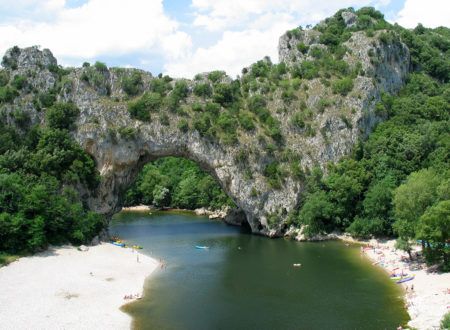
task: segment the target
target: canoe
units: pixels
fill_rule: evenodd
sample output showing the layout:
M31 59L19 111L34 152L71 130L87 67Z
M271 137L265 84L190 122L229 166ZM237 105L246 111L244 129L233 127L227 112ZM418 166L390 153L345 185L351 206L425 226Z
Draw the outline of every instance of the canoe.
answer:
M398 284L406 282L414 279L414 275L410 275L412 276L407 276L395 282Z
M196 245L195 248L198 249L209 249L209 246L200 246Z
M400 279L408 277L408 274L404 273L406 274L403 274L403 276L399 275L391 276L390 279L392 280L396 280L394 281L398 280L402 280Z
M125 244L123 243L116 242L112 242L112 244L117 246L124 247L125 247Z

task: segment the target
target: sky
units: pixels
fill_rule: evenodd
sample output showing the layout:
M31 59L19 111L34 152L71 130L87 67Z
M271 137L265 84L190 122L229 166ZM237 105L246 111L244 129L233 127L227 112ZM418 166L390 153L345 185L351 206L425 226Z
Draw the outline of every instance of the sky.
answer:
M279 37L286 31L300 25L315 24L342 8L372 6L383 12L387 20L411 29L421 22L426 27L450 26L450 0L265 0L0 0L0 55L15 44L21 47L38 45L43 48L49 48L62 66L79 66L86 61L90 62L101 61L110 66L135 67L157 74L161 73L176 77L192 78L197 73L222 69L232 76L238 75L243 68L268 55L274 63L278 61L277 47Z

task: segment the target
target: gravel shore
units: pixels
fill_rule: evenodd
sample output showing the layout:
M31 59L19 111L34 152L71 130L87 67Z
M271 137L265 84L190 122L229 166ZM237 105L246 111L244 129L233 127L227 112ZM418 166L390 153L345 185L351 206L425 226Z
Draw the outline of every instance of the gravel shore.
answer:
M51 248L44 252L28 257L21 258L7 266L0 268L0 317L1 329L130 329L131 317L121 311L119 307L132 300L124 299L125 295L141 296L145 279L158 267L159 263L155 260L130 249L118 247L108 243L103 243L83 251L71 246Z

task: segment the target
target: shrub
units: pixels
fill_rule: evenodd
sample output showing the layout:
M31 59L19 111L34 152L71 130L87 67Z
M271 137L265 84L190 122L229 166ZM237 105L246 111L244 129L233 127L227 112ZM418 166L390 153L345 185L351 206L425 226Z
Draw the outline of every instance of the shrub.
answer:
M281 187L281 183L280 182L281 178L281 174L278 161L274 161L270 163L265 166L263 174L268 180L269 185L273 188L277 189Z
M55 129L68 129L68 130L72 129L75 121L79 114L79 110L74 103L57 103L47 109L46 114L46 120L49 127Z
M254 95L248 99L248 109L256 114L260 109L265 108L265 107L267 103L264 97L260 95Z
M202 114L194 119L193 125L195 129L199 132L201 136L203 136L207 135L208 131L211 126L211 120L209 115L205 113Z
M177 127L178 127L179 130L185 133L189 131L189 124L187 120L185 119L181 119L178 123Z
M332 84L332 89L333 93L338 94L338 93L344 96L345 96L352 90L354 85L352 79L348 77L334 81Z
M38 94L38 99L40 103L43 107L49 107L53 105L56 101L56 96L54 92L55 91L48 91L50 92L42 93Z
M217 125L224 131L230 133L234 132L236 128L237 124L236 119L231 116L229 112L222 112L219 116L217 120Z
M216 103L207 102L205 106L205 112L206 112L213 115L213 116L217 116L219 114L220 110L220 105Z
M118 130L118 132L121 137L122 138L126 140L131 140L135 139L137 135L137 131L135 128L131 127L120 127Z
M441 319L440 328L443 330L445 330L450 329L450 312L447 312L444 316L442 320Z
M171 94L172 97L176 97L179 100L183 100L188 96L189 90L187 82L183 80L180 80L175 83L175 86Z
M0 87L6 86L8 84L9 80L9 75L7 71L1 70L0 71Z
M225 76L225 72L221 71L213 71L209 73L208 76L207 76L210 81L214 83L214 84L218 82Z
M224 106L231 104L234 100L233 89L231 85L229 84L220 83L216 85L215 85L213 98L214 102L218 103Z
M196 96L207 98L205 97L210 97L212 94L212 89L209 83L200 83L196 85L195 86L193 91Z
M255 129L255 127L254 120L250 113L248 113L244 112L239 115L239 122L242 128L243 127L245 130L250 131Z
M143 85L142 77L141 73L137 71L132 71L131 75L123 77L122 80L122 87L125 92L126 93L130 96L134 96L139 94L141 92Z
M26 83L27 83L27 79L25 76L19 75L15 75L11 83L11 85L15 88L19 90L25 87Z
M192 104L192 110L196 112L201 112L203 111L203 107L201 103L196 102Z
M298 129L302 129L305 127L304 114L301 112L297 112L295 113L294 113L291 119L291 124L295 127L300 128Z
M156 112L160 110L162 103L162 96L158 93L151 92L149 93L145 93L142 97L135 101L128 104L128 109L132 117L139 120L144 121L150 121L150 112Z
M3 103L7 103L13 101L15 97L19 95L18 91L14 88L9 86L4 86L6 87L0 87L0 104Z
M166 113L162 113L160 116L160 120L161 124L165 126L169 126L170 125L170 121L169 117Z
M98 72L102 72L103 73L108 71L108 68L106 64L102 62L98 61L96 61L94 65L94 67Z
M309 48L310 47L306 45L302 42L301 42L297 44L297 48L301 53L306 54L308 52Z

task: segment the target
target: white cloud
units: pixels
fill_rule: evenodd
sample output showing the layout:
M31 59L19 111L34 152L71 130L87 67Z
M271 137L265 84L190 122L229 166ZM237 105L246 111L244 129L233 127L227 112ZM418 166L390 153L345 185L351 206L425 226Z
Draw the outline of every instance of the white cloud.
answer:
M396 22L405 27L410 28L415 27L418 23L422 23L426 27L450 26L450 2L446 0L429 0L425 1L421 0L406 0L403 9L398 14Z
M271 57L272 61L277 62L278 58L277 46L279 38L286 30L294 28L300 24L304 25L317 22L335 13L338 9L353 6L358 7L371 5L380 6L387 4L390 0L337 0L332 2L312 0L192 0L191 6L194 10L194 19L193 23L199 30L204 28L205 32L222 33L218 41L210 47L199 47L187 55L165 63L164 68L168 74L178 77L192 77L197 73L216 69L225 70L229 75L234 76L240 73L243 67L251 64L267 55Z
M313 23L330 15L342 8L353 6L386 6L391 0L342 0L328 1L306 0L244 0L192 0L192 7L196 10L195 15L194 25L198 26L202 26L211 31L216 31L222 29L245 25L256 16L269 13L275 14L283 13L293 15L303 24L308 23Z
M62 58L91 58L103 55L113 56L136 52L144 52L160 54L167 51L170 58L178 58L191 44L188 34L178 31L178 22L165 15L161 0L128 0L124 6L124 0L90 0L80 7L72 8L64 8L65 0L45 0L38 9L55 12L53 19L45 21L28 20L22 19L0 25L0 53L13 45L28 46L37 44L51 49L56 56ZM19 1L32 3L34 0L20 0Z
M254 29L236 32L230 31L226 31L220 40L213 46L206 48L199 47L192 53L175 61L168 62L164 67L166 72L172 76L192 78L196 74L202 72L216 70L224 70L230 75L235 76L239 74L244 66L248 65L265 56L270 56L273 60L277 61L278 57L277 50L278 37L291 26L288 22L280 21L278 24L274 25L268 30L262 31Z

